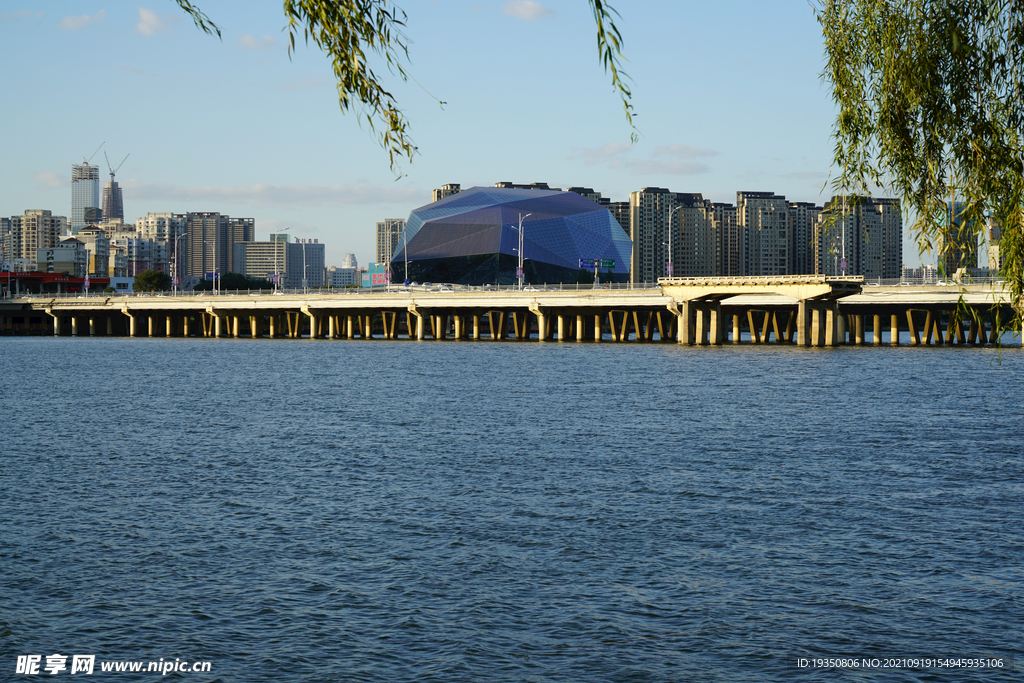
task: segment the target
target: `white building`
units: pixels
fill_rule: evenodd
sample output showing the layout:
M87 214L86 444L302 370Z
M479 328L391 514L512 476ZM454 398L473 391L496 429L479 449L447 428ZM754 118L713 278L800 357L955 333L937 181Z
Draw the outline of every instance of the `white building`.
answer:
M37 272L62 273L70 277L83 278L87 275L87 254L82 241L69 237L48 248L41 248L37 250Z
M402 235L406 222L402 219L387 219L376 224L376 261L379 263L389 263L397 248L402 243Z
M326 285L333 287L337 287L360 286L361 282L360 273L359 269L354 267L342 267L340 268L332 266L327 270L326 277Z

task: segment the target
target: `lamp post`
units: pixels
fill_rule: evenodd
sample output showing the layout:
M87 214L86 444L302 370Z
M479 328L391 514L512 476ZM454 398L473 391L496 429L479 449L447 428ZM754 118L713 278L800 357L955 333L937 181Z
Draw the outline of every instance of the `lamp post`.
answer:
M518 287L521 292L524 286L524 246L523 219L533 214L531 213L524 215L520 213L518 228L513 227L513 229L517 229L519 234L518 261L517 275L518 279Z

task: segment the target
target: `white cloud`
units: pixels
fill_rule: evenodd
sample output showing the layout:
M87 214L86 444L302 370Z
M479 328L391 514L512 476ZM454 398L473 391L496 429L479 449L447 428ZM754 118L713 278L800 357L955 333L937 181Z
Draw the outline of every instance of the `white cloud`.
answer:
M152 74L150 74L142 70L132 67L124 65L118 65L119 69L126 72L144 76L148 76Z
M654 152L655 156L666 155L684 159L696 157L715 156L719 153L714 150L706 148L701 148L688 145L663 145L655 148Z
M238 44L247 50L252 51L266 50L275 47L279 42L265 33L260 40L249 34L243 34L238 40Z
M577 150L570 158L577 159L583 159L586 165L595 165L599 163L608 163L614 167L622 164L624 160L616 158L626 154L632 149L633 145L628 143L616 143L612 142L605 145L599 148L586 148Z
M655 175L695 175L708 172L711 169L703 163L679 161L672 162L652 161L631 161L626 164L633 172L642 174Z
M803 172L796 172L785 174L782 177L798 180L811 180L825 182L828 178L828 174L820 171L807 171Z
M57 24L60 29L73 31L81 29L91 24L99 21L106 17L107 12L101 9L93 15L73 16L66 17Z
M36 172L33 177L37 183L37 189L43 190L65 188L68 184L63 176L55 172Z
M328 205L335 206L395 203L410 204L421 200L425 192L420 188L397 188L385 186L359 185L308 185L282 186L267 184L240 186L217 186L185 187L168 184L146 184L131 188L132 197L146 200L217 204L231 203L236 204L285 205Z
M44 16L45 13L41 11L35 12L31 10L20 10L12 12L6 12L0 15L0 22L12 21L23 18L38 18Z
M169 32L172 25L177 22L178 18L172 15L162 17L152 10L142 7L138 7L139 20L136 26L136 30L145 35L154 35L161 32Z
M533 0L512 0L501 7L503 14L524 20L531 21L536 21L554 17L556 13L540 3Z
M621 168L637 174L678 175L694 175L708 172L710 168L702 163L691 161L638 160L628 158L635 146L624 143L608 143L602 147L578 150L571 158L582 159L587 166L600 165L615 169ZM653 152L653 156L672 156L682 159L704 156L713 156L719 154L714 150L683 145L669 145L656 147Z

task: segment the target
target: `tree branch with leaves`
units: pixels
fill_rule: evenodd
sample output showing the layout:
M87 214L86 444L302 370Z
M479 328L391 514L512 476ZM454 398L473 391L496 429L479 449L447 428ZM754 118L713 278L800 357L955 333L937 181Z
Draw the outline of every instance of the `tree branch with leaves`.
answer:
M1019 320L1024 292L1024 151L1021 126L1024 116L1021 81L1024 58L1024 6L1011 0L815 0L818 19L823 30L827 63L823 76L839 109L834 129L834 189L853 198L868 195L873 187L883 188L901 197L921 252L934 249L940 256L954 248L958 229L949 219L948 202L953 202L960 219L975 240L990 221L1003 229L1000 250L1002 272Z
M398 174L403 161L412 162L418 150L411 137L409 123L393 95L384 85L381 75L368 64L371 57L381 60L392 75L405 82L409 76L406 65L409 61L408 42L404 33L406 14L390 0L284 0L284 12L287 23L289 55L296 49L297 38L322 50L331 60L337 87L340 109L346 114L355 107L361 108L360 117L378 137L379 144L388 154L391 168ZM627 74L623 71L622 36L614 21L618 14L605 0L589 0L597 27L597 43L600 61L611 76L612 85L621 98L633 142L637 140L633 118L634 114ZM202 31L220 37L220 29L213 21L188 0L174 0Z

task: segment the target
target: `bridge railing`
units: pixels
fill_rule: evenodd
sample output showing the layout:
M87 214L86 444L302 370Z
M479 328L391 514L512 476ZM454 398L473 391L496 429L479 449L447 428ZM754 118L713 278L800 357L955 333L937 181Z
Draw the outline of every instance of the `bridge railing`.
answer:
M147 297L172 298L226 297L231 296L278 296L301 297L336 296L356 296L421 293L440 293L451 294L493 292L513 292L520 291L517 285L480 285L476 286L434 283L408 286L399 284L352 288L344 287L259 289L209 291L107 292L24 293L17 299L70 299L143 298ZM660 285L655 283L627 283L588 284L571 283L526 285L522 291L527 294L535 292L575 292L621 290L647 291L660 289Z

